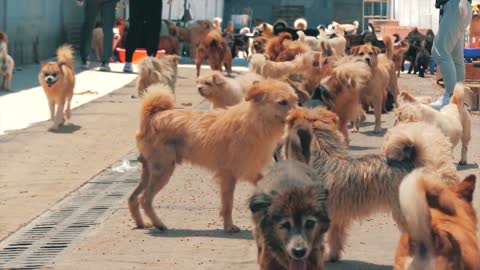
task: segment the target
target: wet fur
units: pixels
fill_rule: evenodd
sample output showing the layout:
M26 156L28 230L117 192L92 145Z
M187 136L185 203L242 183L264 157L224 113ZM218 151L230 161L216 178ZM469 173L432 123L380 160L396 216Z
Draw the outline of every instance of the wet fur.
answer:
M222 206L221 215L223 219L225 232L237 232L241 229L233 224L232 214L234 190L237 181L244 180L254 184L261 179L261 172L271 160L274 147L282 136L288 111L296 106L298 99L289 85L278 81L267 80L256 84L246 93L246 101L225 110L216 110L203 112L186 110L175 110L173 96L168 88L161 85L154 85L149 88L141 109L140 128L136 136L137 144L143 169L141 180L129 198L129 210L138 228L146 227L140 213L140 204L155 227L163 231L167 228L154 212L152 203L155 195L168 183L177 165L186 162L206 168L212 172L220 185Z

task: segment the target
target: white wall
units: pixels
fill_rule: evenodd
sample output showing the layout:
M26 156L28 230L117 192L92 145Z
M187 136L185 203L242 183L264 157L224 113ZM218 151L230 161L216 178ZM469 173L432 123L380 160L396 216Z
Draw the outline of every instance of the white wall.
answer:
M207 19L211 20L215 17L223 17L223 12L224 0L189 0L187 1L190 8L190 13L193 19L197 20L200 19ZM171 7L171 14L170 11L170 6L166 4L166 0L163 0L163 11L162 18L167 19L173 19L171 20L179 19L183 16L184 10L184 0L173 0Z
M431 29L436 33L438 29L439 15L439 10L435 8L435 0L395 0L395 10L394 19L399 21L401 26L416 26L420 28L424 28Z

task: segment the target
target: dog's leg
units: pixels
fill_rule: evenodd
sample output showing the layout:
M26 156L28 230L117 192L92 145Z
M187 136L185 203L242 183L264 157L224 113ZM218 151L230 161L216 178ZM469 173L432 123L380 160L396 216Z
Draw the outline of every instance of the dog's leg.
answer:
M54 131L58 130L61 125L65 122L64 117L64 113L63 113L65 105L65 104L64 100L63 102L57 104L56 109L56 111L54 117L54 124L49 129L49 131Z
M168 230L167 228L157 215L155 213L153 209L153 200L155 195L164 187L165 187L172 175L175 167L175 159L171 160L153 161L148 165L152 165L149 169L150 174L148 183L143 193L142 206L146 214L152 222L153 226L162 231ZM168 155L168 152L163 154Z
M341 258L341 254L344 248L344 246L347 236L347 226L344 224L332 224L329 230L328 235L328 244L330 249L327 258L327 260L331 262L335 262L339 260Z
M345 141L347 145L348 145L350 141L349 136L348 126L348 122L344 120L340 119L339 123L339 127L340 131L344 136Z
M236 184L236 179L231 176L223 176L219 175L218 177L220 181L221 193L221 210L220 214L223 218L225 232L230 233L235 233L240 231L240 228L233 224L232 212L234 197L234 192Z
M201 63L202 61L197 58L196 61L196 68L197 74L196 72L197 78L198 78L200 74Z
M130 212L130 213L136 224L137 228L141 229L146 227L141 216L139 205L139 196L144 190L149 180L150 176L147 162L144 160L139 162L143 163L142 164L142 173L140 181L138 185L135 189L130 196L128 200L128 205Z
M375 133L379 133L381 130L381 123L382 107L383 103L381 95L380 97L376 97L373 103L375 118L374 134Z
M55 100L52 98L53 99L49 99L48 102L50 113L50 120L53 121L54 121L55 104Z
M471 139L471 121L468 115L468 111L464 108L460 108L464 110L465 118L467 118L463 120L462 127L462 136L461 141L462 145L461 154L461 159L459 162L460 165L466 165L467 163L467 159L468 145Z
M6 89L5 85L6 83L6 78L4 75L2 78L2 83L0 85L0 90Z
M73 96L74 95L69 95L66 99L66 106L65 115L66 119L70 119L71 115L71 103Z

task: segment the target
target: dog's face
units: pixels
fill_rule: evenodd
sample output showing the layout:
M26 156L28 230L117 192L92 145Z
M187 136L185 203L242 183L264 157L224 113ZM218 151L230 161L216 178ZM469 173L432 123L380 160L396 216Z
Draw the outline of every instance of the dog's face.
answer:
M213 71L211 72L201 76L197 79L197 89L200 95L206 98L214 97L219 95L221 90L222 92L224 88L226 83L226 79L222 73L217 71Z
M267 41L268 40L264 37L261 36L259 37L254 38L252 47L253 46L255 53L263 54L265 52L265 48Z
M480 4L472 4L472 15L475 16L479 16L480 14Z
M358 56L362 58L370 67L376 67L378 61L377 57L379 53L380 55L381 49L377 47L370 44L366 44L364 45L352 47L350 51L352 55Z
M55 62L48 62L42 66L39 76L40 80L45 82L45 84L49 87L51 87L63 79L64 74L62 70L62 67Z
M258 112L274 120L282 123L286 123L286 118L290 110L296 108L298 102L298 98L291 86L287 83L276 80L266 80L254 84L246 94L246 101L250 102L257 107Z

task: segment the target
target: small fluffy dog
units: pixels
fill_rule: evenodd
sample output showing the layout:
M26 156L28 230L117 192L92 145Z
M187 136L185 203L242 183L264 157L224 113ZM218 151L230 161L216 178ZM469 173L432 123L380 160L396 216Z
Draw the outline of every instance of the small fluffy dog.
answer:
M276 79L284 77L296 72L302 72L306 66L312 66L312 54L306 53L301 55L297 55L293 61L279 62L270 61L266 55L260 54L253 54L250 58L249 71L256 73L266 78L276 78Z
M223 20L219 17L215 17L212 21L213 29L214 29L221 33L222 31L221 25Z
M308 24L305 18L299 18L295 20L294 24L294 28L298 30L306 30L308 25Z
M334 37L330 38L327 34L325 29L324 28L320 29L319 42L326 42L334 51L337 56L342 57L345 55L347 41L345 38L345 33L343 29L339 25L336 30L336 34Z
M269 39L266 45L266 49L265 53L269 58L269 59L273 61L277 61L277 57L289 46L292 41L292 35L287 32L283 32L273 38Z
M339 28L339 27L343 29L343 31L348 32L346 33L356 34L357 30L359 26L359 22L358 21L354 21L353 24L339 24L338 22L334 21L333 20L332 24L331 24L334 30L338 30L336 29Z
M262 36L263 36L267 39L270 39L274 37L273 26L273 25L266 23L261 23L260 25L256 27L257 30L261 32Z
M8 54L8 37L6 33L4 32L0 32L0 77L2 77L2 83L0 86L0 90L6 89L4 90L9 91L10 91L11 85L11 80L13 76L14 65L14 61L12 57Z
M318 178L322 180L329 192L328 201L328 212L331 222L328 234L329 254L328 260L333 261L339 260L346 240L348 228L353 221L358 220L378 211L390 210L400 229L405 225L401 215L398 197L398 187L404 177L416 167L423 167L435 170L442 176L442 181L455 184L459 179L451 155L451 145L446 137L436 127L423 123L412 123L399 125L391 129L387 135L382 150L384 155L367 155L359 157L350 157L343 137L337 129L338 119L333 113L323 109L318 109L311 111L300 108L293 111L287 119L288 127L288 134L285 141L287 159L299 160L309 164L314 168Z
M310 48L307 46L302 42L295 41L291 43L278 55L278 56L275 60L275 61L280 62L290 61L294 60L296 56L302 54L306 53L310 51Z
M377 133L381 131L381 115L387 95L387 87L393 88L392 89L395 101L398 95L398 84L394 65L392 61L393 55L393 37L385 34L383 38L386 45L387 49L385 54L380 54L380 48L373 46L369 43L364 45L353 47L351 49L351 54L360 57L370 66L372 74L372 78L364 89L361 90L360 97L362 104L367 107L371 105L374 108L375 120L374 132ZM359 122L357 119L351 132L359 132Z
M282 161L273 165L268 174L258 183L256 193L251 197L249 205L255 226L255 238L257 245L257 258L261 270L324 270L323 258L324 252L323 237L329 226L329 222L327 210L327 202L328 192L310 167L297 161Z
M73 48L69 45L63 45L57 49L57 62L50 62L43 64L38 77L39 82L45 92L47 99L50 112L50 118L54 123L49 129L49 131L56 131L64 124L65 120L71 118L71 102L73 95L75 83L75 73L73 69L73 63L74 59L73 52Z
M459 164L463 165L467 164L467 159L468 145L471 139L471 118L469 113L464 105L465 85L458 83L455 88L449 105L446 106L439 111L435 110L431 106L424 104L408 93L403 91L400 96L401 102L399 107L395 112L396 118L396 122L417 122L421 121L430 123L436 126L447 136L454 147L461 141L462 145L461 152L461 157Z
M196 60L197 78L200 74L200 68L202 61L206 59L212 70L217 70L221 71L223 65L224 65L229 76L232 72L232 57L231 50L226 40L221 35L218 31L210 31L205 37L199 45L197 49Z
M399 197L401 210L406 222L406 230L402 235L397 247L394 270L439 270L480 269L480 250L477 235L477 219L475 210L472 205L473 195L475 187L476 177L472 175L468 176L461 182L450 187L443 185L439 176L425 170L417 169L407 176L402 182L399 189Z
M245 93L249 90L254 83L264 80L263 76L253 73L247 73L236 78L235 79L227 78L220 71L212 71L200 76L197 80L197 87L199 94L209 101L213 106L213 108L226 108L240 103L244 98Z
M139 203L155 227L161 230L168 229L154 212L152 203L154 197L169 181L175 169L176 164L186 162L206 168L213 172L220 185L222 206L221 211L225 232L236 232L240 230L233 222L232 216L233 200L236 181L245 180L254 184L262 178L261 172L271 162L273 150L283 134L287 115L290 110L296 107L298 99L293 90L288 84L273 80L265 80L254 85L246 94L246 101L224 110L215 110L203 112L184 110L174 110L173 96L168 88L158 84L150 87L141 109L140 128L136 136L137 145L140 155L139 159L142 164L142 174L140 182L129 198L129 210L138 228L145 228L140 212Z
M169 87L175 94L175 86L178 72L177 67L180 57L176 55L160 55L159 58L152 57L148 57L143 60L139 65L139 75L137 81L136 89L139 97L142 97L146 90L149 86L157 83L161 83L169 86Z
M251 46L251 52L254 54L261 54L265 53L265 48L268 41L268 39L262 36L259 36L254 38L252 43Z

